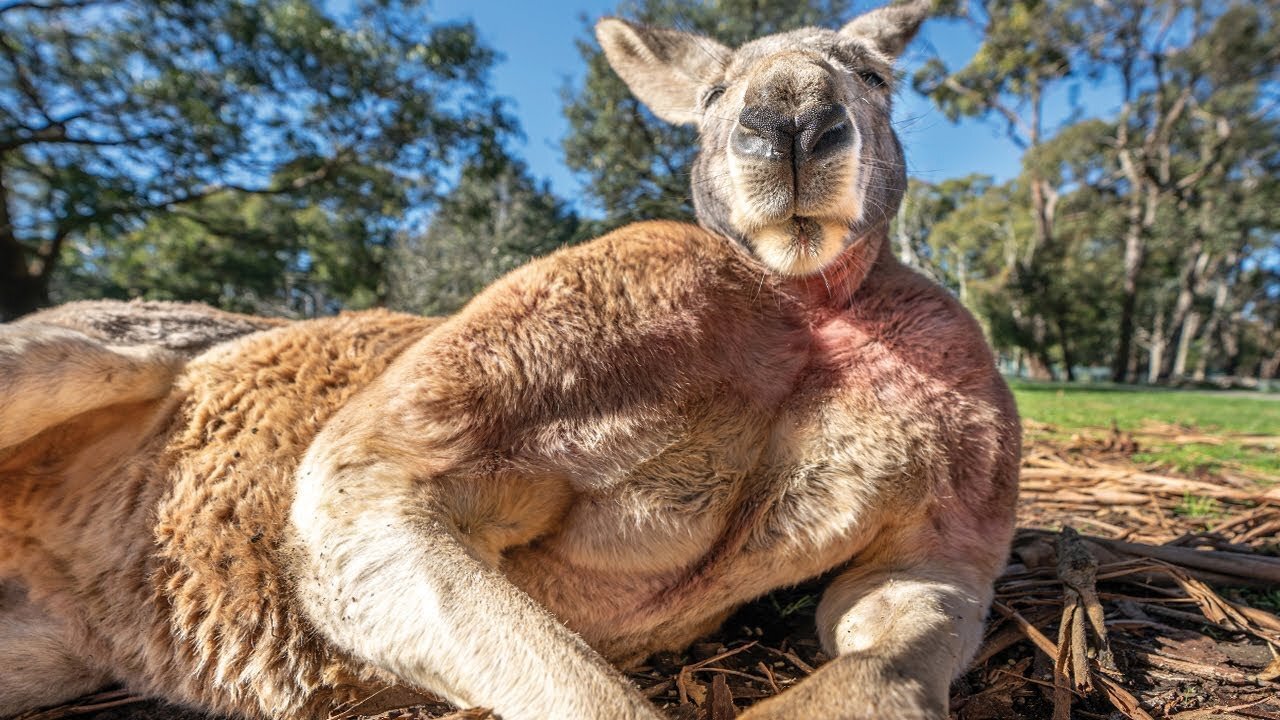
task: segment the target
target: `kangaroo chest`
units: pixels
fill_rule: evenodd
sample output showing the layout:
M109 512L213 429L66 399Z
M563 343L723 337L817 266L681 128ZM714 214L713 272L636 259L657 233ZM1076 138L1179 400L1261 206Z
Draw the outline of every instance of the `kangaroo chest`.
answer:
M824 355L798 379L792 395L768 413L727 402L719 411L699 417L661 453L636 465L624 480L580 495L557 532L507 553L503 568L510 578L605 654L621 661L684 645L708 630L739 605L774 588L799 582L842 564L875 539L886 515L918 493L928 478L930 423L884 403L871 382L851 379ZM835 361L859 359L855 350Z

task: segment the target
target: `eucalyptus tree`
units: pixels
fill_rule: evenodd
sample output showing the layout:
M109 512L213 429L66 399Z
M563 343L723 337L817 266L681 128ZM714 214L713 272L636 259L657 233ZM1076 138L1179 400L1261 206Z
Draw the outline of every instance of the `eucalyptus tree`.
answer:
M160 247L173 240L212 254L218 250L195 236L216 237L241 249L264 236L241 210L239 200L252 195L271 199L270 215L286 209L318 209L347 225L324 235L344 248L309 248L296 239L273 237L271 248L296 265L367 256L356 274L379 273L382 249L404 209L428 200L438 191L443 173L461 153L485 152L510 125L501 108L486 92L486 73L496 57L478 42L474 28L464 23L433 23L415 2L358 0L339 18L311 0L211 0L195 3L173 0L26 0L0 5L0 318L12 317L47 303L64 261L76 264L65 285L73 289L93 280L104 293L124 292L96 271L129 253L164 255ZM133 235L153 219L161 221L144 240ZM188 223L177 229L169 222L180 215Z

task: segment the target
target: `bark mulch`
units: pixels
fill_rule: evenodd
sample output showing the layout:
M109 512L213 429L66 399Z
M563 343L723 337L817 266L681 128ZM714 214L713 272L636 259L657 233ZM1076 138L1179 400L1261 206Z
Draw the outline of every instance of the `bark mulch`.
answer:
M984 644L967 673L953 685L951 705L954 720L1147 720L1157 718L1184 720L1280 719L1280 528L1280 479L1236 468L1189 476L1133 463L1131 457L1143 443L1230 442L1277 448L1280 438L1207 436L1184 428L1147 426L1138 437L1116 431L1079 435L1064 441L1033 426L1024 455L1019 523L1009 566L999 581ZM630 675L642 691L676 720L730 720L739 710L797 683L826 661L813 631L813 614L822 589L817 582L776 592L743 608L714 635L679 654L659 655ZM112 690L68 705L22 716L22 720L59 720L63 718L189 720L200 717ZM411 707L368 718L479 720L490 716L484 711L451 712L445 705Z

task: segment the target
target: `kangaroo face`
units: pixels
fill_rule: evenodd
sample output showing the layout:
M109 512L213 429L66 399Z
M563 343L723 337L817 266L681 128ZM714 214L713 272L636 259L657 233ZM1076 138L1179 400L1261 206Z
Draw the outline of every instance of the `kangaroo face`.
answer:
M739 241L775 272L787 275L807 275L820 272L839 258L844 250L887 223L895 213L906 185L903 155L890 123L892 62L915 33L928 10L927 1L879 9L855 19L838 31L808 28L761 38L732 50L708 38L677 31L641 27L614 18L600 21L596 33L612 66L635 93L656 115L671 122L697 124L702 145L691 176L698 221L708 228Z

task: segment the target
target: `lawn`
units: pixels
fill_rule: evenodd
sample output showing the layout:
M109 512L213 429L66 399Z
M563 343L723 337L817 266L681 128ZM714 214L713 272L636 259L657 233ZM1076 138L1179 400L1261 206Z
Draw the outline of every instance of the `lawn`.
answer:
M1133 434L1140 450L1132 455L1135 462L1158 465L1193 474L1241 471L1264 482L1280 480L1280 398L1253 397L1235 393L1101 386L1075 386L1063 384L1016 381L1012 383L1022 417L1029 422L1030 436L1044 435L1059 440L1078 434L1109 431L1112 426Z

